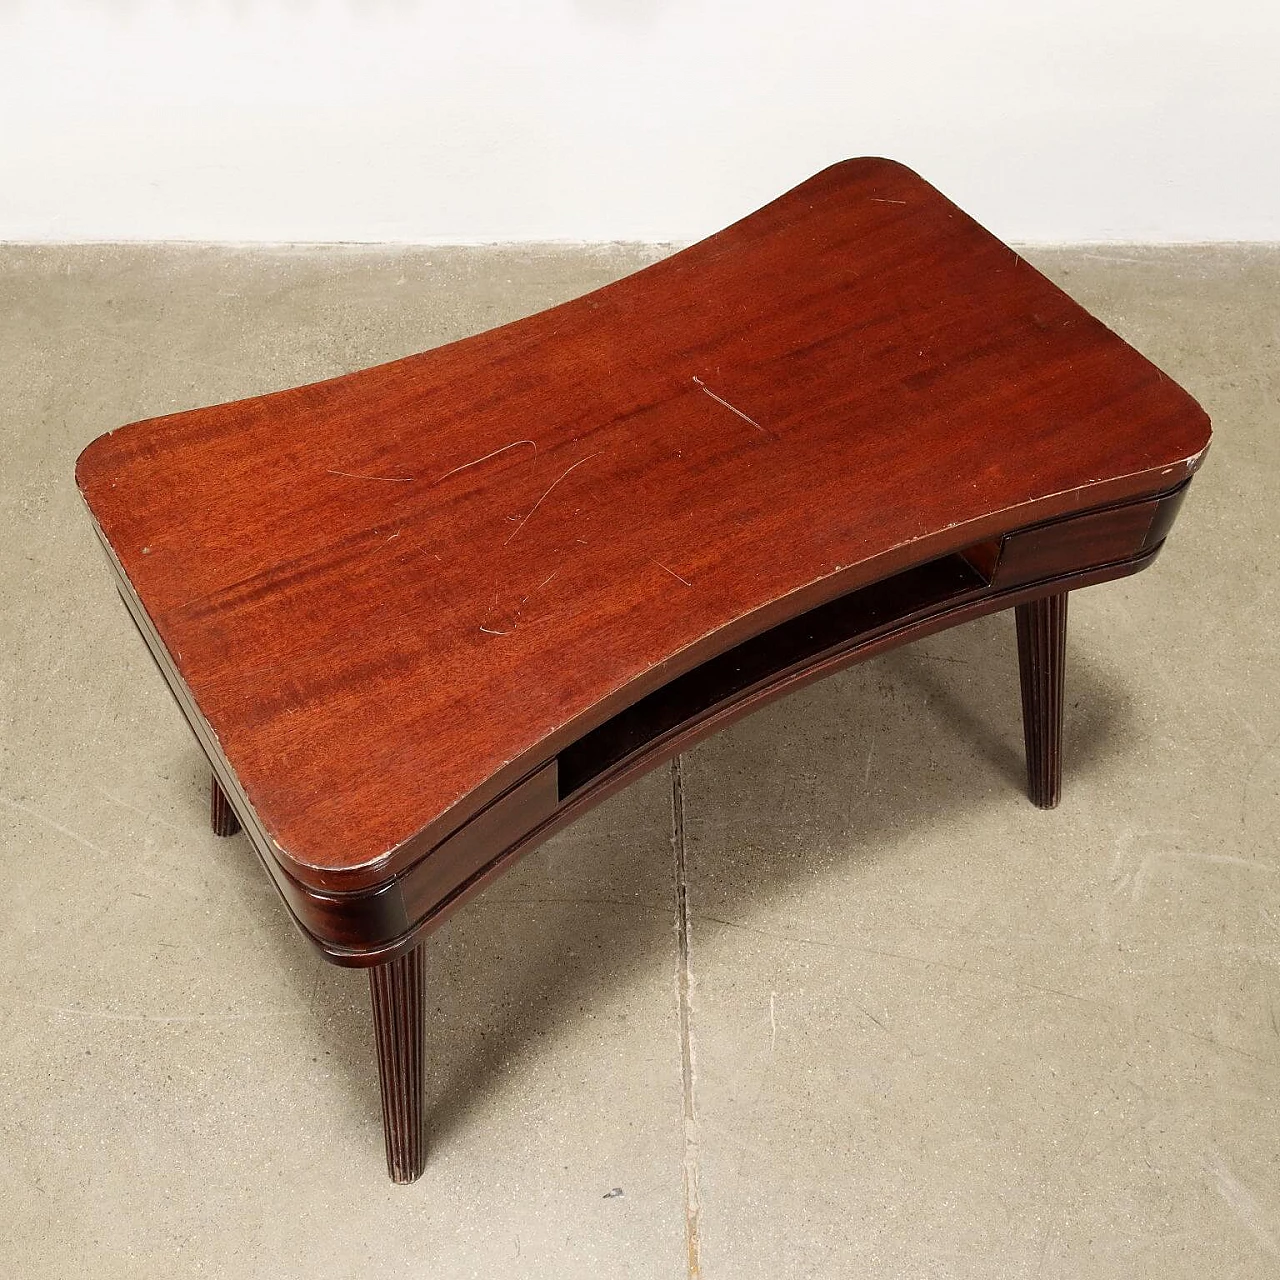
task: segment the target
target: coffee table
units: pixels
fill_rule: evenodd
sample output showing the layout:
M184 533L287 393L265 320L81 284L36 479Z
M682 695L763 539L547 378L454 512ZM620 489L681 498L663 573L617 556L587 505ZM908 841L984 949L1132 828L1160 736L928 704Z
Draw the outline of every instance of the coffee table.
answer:
M212 823L221 835L243 829L303 932L331 962L369 968L390 1176L410 1182L424 1169L422 956L424 936L522 853L635 777L775 696L896 645L998 609L1016 609L1030 798L1046 808L1058 800L1067 592L1145 568L1158 553L1211 436L1206 415L1182 389L913 172L881 158L839 163L717 235L589 296L442 348L309 386L136 423L100 437L80 455L76 476L125 602L212 766Z

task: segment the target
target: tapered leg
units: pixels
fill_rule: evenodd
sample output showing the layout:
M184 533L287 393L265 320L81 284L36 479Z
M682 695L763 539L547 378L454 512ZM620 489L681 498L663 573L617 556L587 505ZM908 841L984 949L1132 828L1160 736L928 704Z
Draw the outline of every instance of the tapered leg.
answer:
M214 833L219 836L233 836L241 830L240 822L219 784L216 777L211 777L211 823Z
M424 1171L426 1152L423 1107L423 948L420 944L398 958L368 970L377 1047L388 1172L395 1183L410 1183Z
M1060 800L1067 592L1038 599L1016 606L1016 617L1028 786L1030 799L1041 808L1054 808Z

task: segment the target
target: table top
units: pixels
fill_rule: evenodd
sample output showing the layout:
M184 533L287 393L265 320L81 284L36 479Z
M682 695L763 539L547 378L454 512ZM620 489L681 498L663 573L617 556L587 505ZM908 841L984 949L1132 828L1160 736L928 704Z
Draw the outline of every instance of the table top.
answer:
M1174 487L1195 469L1210 440L1204 411L1172 381L908 168L865 158L833 166L723 232L623 280L554 309L429 352L301 388L136 423L99 438L81 454L76 477L98 527L283 866L307 885L341 889L372 885L402 869L553 752L676 674L788 615L921 561L1037 520Z

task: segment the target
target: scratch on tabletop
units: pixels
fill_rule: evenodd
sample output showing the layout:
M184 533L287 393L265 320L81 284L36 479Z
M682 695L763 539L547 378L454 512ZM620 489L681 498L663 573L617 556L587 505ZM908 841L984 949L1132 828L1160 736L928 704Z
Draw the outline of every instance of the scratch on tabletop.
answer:
M483 456L455 467L438 478L434 483L438 484L455 474L478 465L511 449L523 445L528 445L532 447L536 456L537 448L535 441L527 439L520 439L503 446Z
M699 378L695 376L691 379L703 392L714 400L763 433L768 434L767 429L744 412L714 392Z
M334 469L326 469L329 474L358 479L399 483L412 482L416 477L389 477L351 473Z
M576 461L551 484L504 542L504 546L510 543L526 524L542 503L556 487L561 482L574 470L592 458L598 455L601 451L597 451Z
M692 583L664 564L652 559L652 563L669 574L678 581L682 583L687 587L691 587Z

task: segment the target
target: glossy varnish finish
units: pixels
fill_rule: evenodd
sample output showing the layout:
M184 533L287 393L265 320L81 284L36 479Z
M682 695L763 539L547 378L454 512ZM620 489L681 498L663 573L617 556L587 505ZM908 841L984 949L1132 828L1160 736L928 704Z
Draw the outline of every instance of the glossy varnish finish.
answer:
M598 727L687 671L800 613L916 565L1051 519L1169 491L1193 471L1209 440L1205 415L1176 385L914 174L886 161L862 160L833 167L720 235L598 293L462 343L306 388L137 424L95 441L77 467L83 493L175 684L261 855L306 895L369 893L424 863L473 816ZM1086 566L1062 557L1040 580Z

